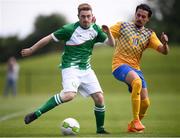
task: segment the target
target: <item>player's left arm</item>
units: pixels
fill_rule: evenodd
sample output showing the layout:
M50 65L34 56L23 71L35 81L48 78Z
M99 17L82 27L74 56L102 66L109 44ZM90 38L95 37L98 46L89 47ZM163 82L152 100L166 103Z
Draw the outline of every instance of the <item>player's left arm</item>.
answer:
M163 32L162 31L161 38L160 37L161 41L162 44L158 46L157 51L165 55L167 55L169 52L168 40L168 36Z
M108 26L106 25L102 25L102 29L104 33L105 32L106 33L108 38L106 39L104 43L111 46L115 46L115 41L113 36Z

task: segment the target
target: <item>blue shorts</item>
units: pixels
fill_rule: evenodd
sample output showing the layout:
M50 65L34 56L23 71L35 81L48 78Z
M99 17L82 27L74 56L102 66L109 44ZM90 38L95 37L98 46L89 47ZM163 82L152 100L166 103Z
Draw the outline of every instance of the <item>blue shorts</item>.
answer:
M127 83L125 79L126 79L126 77L130 70L131 72L132 70L136 72L141 79L142 81L142 88L147 88L147 84L144 78L143 73L139 70L137 70L133 68L126 64L125 64L120 66L115 70L114 69L113 74L116 79L126 83L128 86L129 92L133 91L132 90L132 89L131 85Z

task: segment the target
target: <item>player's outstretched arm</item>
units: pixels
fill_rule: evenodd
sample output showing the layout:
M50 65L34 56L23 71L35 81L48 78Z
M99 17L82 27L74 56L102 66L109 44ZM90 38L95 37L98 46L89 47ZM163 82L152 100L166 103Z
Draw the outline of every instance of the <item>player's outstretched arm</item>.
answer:
M23 57L32 55L34 52L48 44L52 39L53 39L51 35L49 35L41 39L31 47L29 48L22 49L21 54Z
M158 51L163 54L166 55L169 53L168 39L168 36L163 32L162 31L161 37L161 41L163 45L162 45L158 47Z
M102 29L104 33L105 32L107 34L108 38L105 42L105 44L112 46L115 46L115 41L113 36L108 26L106 25L102 25Z

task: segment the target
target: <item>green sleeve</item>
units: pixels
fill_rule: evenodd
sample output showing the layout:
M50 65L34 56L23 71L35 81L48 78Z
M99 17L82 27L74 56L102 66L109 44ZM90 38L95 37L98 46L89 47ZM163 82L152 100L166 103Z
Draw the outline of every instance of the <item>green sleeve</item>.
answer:
M71 26L73 25L69 24L67 25L65 25L61 28L54 32L53 31L53 35L54 35L56 39L60 40L64 40L65 41L69 40L70 36L71 38L71 31L72 33L71 29L72 31Z
M101 28L97 25L95 25L95 29L97 30L98 34L96 40L96 42L104 42L105 41L107 37L106 33L103 32Z

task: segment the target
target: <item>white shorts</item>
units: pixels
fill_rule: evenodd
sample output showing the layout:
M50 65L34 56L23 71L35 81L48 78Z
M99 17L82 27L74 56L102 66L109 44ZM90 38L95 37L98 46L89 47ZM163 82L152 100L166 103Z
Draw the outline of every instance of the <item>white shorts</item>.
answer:
M94 72L91 68L86 70L78 70L80 69L69 67L71 68L68 68L62 69L62 80L63 90L61 92L62 95L65 92L73 91L74 92L80 92L81 95L85 97L89 96L94 93L98 92L102 92L102 90L98 80Z

